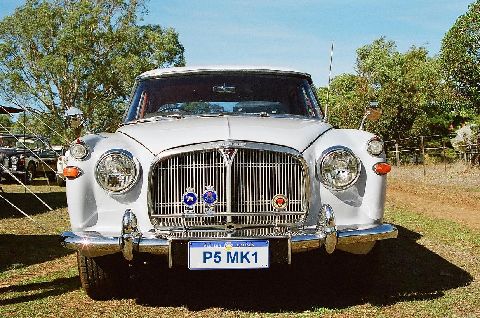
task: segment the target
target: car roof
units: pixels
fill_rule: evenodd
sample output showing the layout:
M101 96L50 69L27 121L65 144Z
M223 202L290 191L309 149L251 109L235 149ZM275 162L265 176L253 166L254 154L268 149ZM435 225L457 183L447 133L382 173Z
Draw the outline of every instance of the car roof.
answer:
M164 77L193 74L201 74L224 73L246 73L269 74L296 76L306 78L310 83L312 82L310 74L292 69L273 67L243 66L197 66L195 67L177 67L157 69L151 70L143 73L137 77L137 80L142 80L152 78Z

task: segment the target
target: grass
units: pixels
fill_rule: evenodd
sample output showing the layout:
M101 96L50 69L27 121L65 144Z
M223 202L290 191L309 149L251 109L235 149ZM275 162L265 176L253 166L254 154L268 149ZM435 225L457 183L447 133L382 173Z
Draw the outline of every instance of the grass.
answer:
M54 211L47 211L15 185L6 185L3 195L29 211L38 222L49 229L45 232L1 202L0 217L0 317L130 317L134 316L151 317L275 317L279 316L312 317L324 316L343 317L407 317L480 317L480 232L451 221L438 219L427 215L388 204L385 218L399 227L399 239L382 242L371 256L365 257L354 257L338 252L329 258L317 252L294 255L292 267L261 271L240 272L236 271L206 272L168 271L162 266L147 267L147 276L130 287L136 290L130 298L100 302L89 299L80 287L76 267L75 255L59 246L57 234L68 227L65 198L62 188L34 185L34 190L55 207Z

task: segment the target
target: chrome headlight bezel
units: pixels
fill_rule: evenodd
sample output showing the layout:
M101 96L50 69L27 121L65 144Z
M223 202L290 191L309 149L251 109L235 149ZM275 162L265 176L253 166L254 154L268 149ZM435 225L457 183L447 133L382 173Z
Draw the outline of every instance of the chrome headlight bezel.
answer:
M378 157L379 156L384 152L385 148L383 140L379 137L377 136L372 137L367 143L367 147L366 148L368 153L372 156Z
M349 148L342 146L335 146L329 148L324 151L317 162L316 167L317 173L317 177L323 185L329 189L337 191L341 191L347 189L356 183L361 173L362 165L361 161ZM351 162L347 164L350 168L355 170L352 175L346 183L342 184L334 184L330 178L328 178L328 169L325 168L328 163L328 160L331 160L334 155L338 155L348 157Z
M113 149L104 153L97 162L95 168L95 178L100 187L106 191L113 194L122 194L130 190L137 182L139 178L140 172L140 164L138 160L129 152L123 149ZM131 179L122 188L116 189L105 184L101 177L101 174L104 173L101 169L105 170L105 161L110 157L114 158L120 156L125 160L130 163L133 173Z
M85 142L81 140L76 141L70 145L69 150L70 155L74 158L78 160L83 160L87 158L90 153L90 148L87 146Z

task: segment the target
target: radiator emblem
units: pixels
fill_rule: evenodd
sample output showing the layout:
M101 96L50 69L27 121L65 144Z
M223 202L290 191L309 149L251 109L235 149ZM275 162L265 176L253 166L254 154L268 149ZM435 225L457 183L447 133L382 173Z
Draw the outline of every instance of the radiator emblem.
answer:
M277 210L283 210L287 207L288 203L288 200L286 196L282 194L278 194L273 197L272 202L273 207Z
M221 148L219 150L223 157L224 163L231 165L232 162L238 150L233 148Z

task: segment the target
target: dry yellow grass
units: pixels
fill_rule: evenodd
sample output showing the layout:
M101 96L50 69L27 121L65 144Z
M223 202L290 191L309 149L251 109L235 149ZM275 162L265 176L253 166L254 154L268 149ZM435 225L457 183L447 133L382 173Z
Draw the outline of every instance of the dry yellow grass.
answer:
M15 185L4 185L5 196L28 211L39 222L49 229L45 232L0 201L0 317L194 317L317 317L322 315L334 317L445 317L480 317L480 231L474 227L465 227L453 218L439 218L428 211L419 210L415 205L402 205L391 197L407 183L415 183L424 190L406 192L402 201L415 201L426 197L430 188L436 199L445 197L447 202L452 201L452 191L476 193L475 184L466 186L461 179L445 188L437 183L430 183L422 179L411 179L417 171L393 171L386 216L388 220L398 225L400 232L399 239L384 241L371 257L359 258L337 253L327 258L318 253L307 253L295 256L291 267L264 271L238 272L234 271L210 272L169 271L163 266L146 267L143 280L138 279L130 286L135 291L129 298L101 302L90 300L80 288L74 255L60 246L57 234L68 227L64 189L42 185L32 187L56 210L49 212ZM474 205L478 197L467 202ZM372 262L377 257L380 263Z

